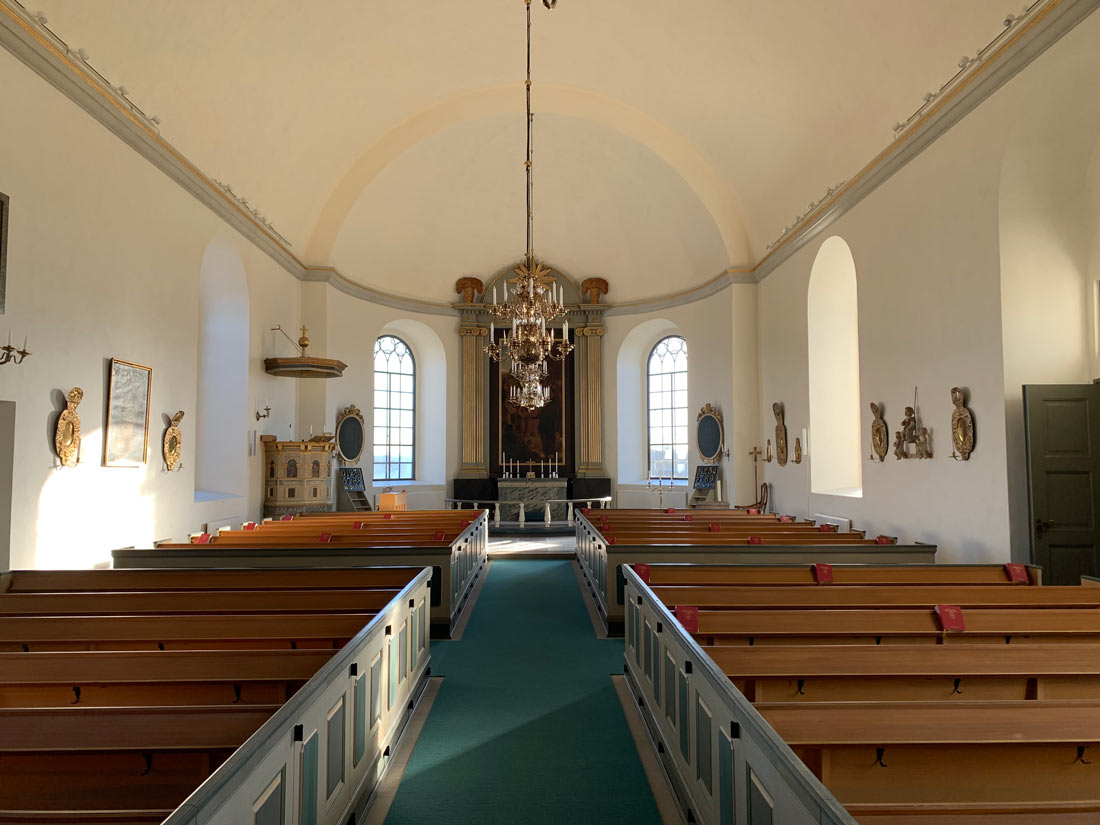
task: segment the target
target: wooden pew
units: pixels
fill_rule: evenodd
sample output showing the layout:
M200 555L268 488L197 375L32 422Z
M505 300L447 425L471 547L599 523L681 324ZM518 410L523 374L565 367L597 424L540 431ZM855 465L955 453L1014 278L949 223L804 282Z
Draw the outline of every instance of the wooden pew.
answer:
M334 613L367 613L381 609L399 592L400 588L345 590L290 590L271 592L251 590L241 591L170 591L102 593L90 592L48 593L10 593L0 595L0 617L9 616L115 615L124 616L155 614L229 614Z
M933 585L913 585L906 587L862 585L807 587L791 586L733 586L655 585L650 588L665 605L687 605L716 610L769 609L775 610L794 609L913 609L926 610L937 604L949 604L967 608L1100 608L1100 589L1076 587L1023 587L1005 584L999 586Z
M1100 767L1084 755L1100 741L1100 700L1051 700L1039 702L837 702L809 705L794 703L757 703L757 710L841 802L890 802L894 803L1100 801Z
M126 810L173 809L278 709L277 705L255 705L136 708L120 707L0 708L0 811L120 809L119 798L126 798Z
M702 649L751 702L797 702L893 700L942 700L947 701L996 700L1086 699L1100 696L1100 647L1065 644L1034 645L1015 643L1008 645L891 645L755 646L751 647L711 646Z
M833 586L847 585L890 586L965 585L969 586L1002 585L1010 582L1009 575L1004 565L958 565L889 564L885 565L833 565ZM667 563L651 565L646 576L649 585L744 586L762 585L767 586L784 585L819 586L813 565L716 565ZM1041 568L1029 565L1024 567L1031 585L1041 585Z
M311 569L219 569L215 571L186 569L40 570L14 571L0 575L0 592L21 593L49 592L54 593L89 591L183 591L258 590L269 591L290 590L357 589L383 587L403 587L420 568L395 566L391 567L370 567Z
M284 702L331 658L334 650L272 650L113 651L21 652L0 653L0 707L130 706L204 704L271 704Z
M91 616L0 617L0 652L32 652L78 650L172 650L339 649L368 622L375 613L365 612L354 614L313 615L240 615L229 620L219 615L173 616L152 615L128 617Z
M932 609L765 610L700 610L697 638L707 645L746 644L954 644L958 645L1028 643L1100 643L1100 611L1092 609L1052 608L1034 609L1022 608L969 610L965 615L966 632L944 634Z
M735 511L678 512L597 510L576 517L577 558L608 634L616 635L622 632L622 564L642 563L652 565L674 562L714 566L731 564L884 564L927 563L935 561L936 546L884 543L859 533L822 532L809 522L783 521L773 515L750 515ZM710 532L711 523L718 525L718 532ZM684 522L685 514L694 520Z
M487 562L487 510L430 512L410 511L386 519L384 514L327 514L281 522L266 522L253 530L230 531L210 538L210 543L161 542L153 549L123 548L112 552L114 568L241 568L282 569L300 566L315 569L407 565L432 568L431 628L434 636L449 637L460 618ZM322 533L330 533L330 541L320 541ZM443 530L443 539L435 539L438 530ZM358 522L370 527L357 530Z
M1100 810L1100 774L1088 754L1100 741L1100 621L1089 588L1048 588L1006 585L803 586L799 585L648 585L629 571L630 616L626 655L627 677L678 778L674 782L696 807L696 821L718 822L712 807L719 794L706 801L692 795L693 780L704 775L698 744L724 735L710 726L734 717L733 737L750 738L736 749L763 759L754 722L737 703L748 697L760 714L859 821L879 825L990 825L994 822L1056 824L1081 823ZM699 610L699 631L688 636L667 608L676 599L705 592L711 601L756 601L755 606ZM914 602L913 595L940 603L963 602L966 632L943 634L933 611ZM1010 590L1016 608L982 607L1003 600ZM826 599L832 607L806 610L803 604ZM788 781L805 784L789 769ZM818 792L806 785L801 798ZM769 745L773 759L785 759Z

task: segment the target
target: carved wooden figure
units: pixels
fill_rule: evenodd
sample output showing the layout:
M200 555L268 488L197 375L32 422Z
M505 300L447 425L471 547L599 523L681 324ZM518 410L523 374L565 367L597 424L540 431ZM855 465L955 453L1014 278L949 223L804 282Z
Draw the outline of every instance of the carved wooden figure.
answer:
M874 417L871 426L871 441L873 452L872 458L876 457L880 463L884 461L889 448L889 439L888 428L884 419L884 410L877 403L871 402L870 407Z
M796 437L794 447L793 464L801 464L803 455L800 441L800 437Z

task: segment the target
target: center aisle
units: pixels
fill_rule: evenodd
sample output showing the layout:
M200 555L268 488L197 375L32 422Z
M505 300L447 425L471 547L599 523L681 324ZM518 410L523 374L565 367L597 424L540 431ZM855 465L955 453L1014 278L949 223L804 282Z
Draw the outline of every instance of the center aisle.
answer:
M660 824L660 818L610 676L623 670L623 641L596 639L570 561L503 560L493 562L461 641L432 643L432 674L445 676L385 822L389 825L527 823L553 825L584 822Z

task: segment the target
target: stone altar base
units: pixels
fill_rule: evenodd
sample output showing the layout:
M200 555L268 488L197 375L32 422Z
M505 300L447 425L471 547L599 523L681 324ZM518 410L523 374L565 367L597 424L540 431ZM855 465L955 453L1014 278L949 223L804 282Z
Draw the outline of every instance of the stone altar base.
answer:
M544 503L550 500L567 498L567 479L538 478L534 479L498 479L498 498L503 501L521 501L525 503L526 521L542 521L544 517ZM501 521L519 521L519 505L501 503L500 508ZM557 521L565 521L567 517L567 504L551 505L551 519Z

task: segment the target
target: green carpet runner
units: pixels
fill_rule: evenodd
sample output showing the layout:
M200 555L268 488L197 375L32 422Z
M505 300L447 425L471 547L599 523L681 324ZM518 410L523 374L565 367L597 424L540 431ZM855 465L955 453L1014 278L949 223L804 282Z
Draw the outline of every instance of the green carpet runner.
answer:
M569 561L494 561L461 641L432 643L432 673L445 677L387 817L387 825L530 823L534 825L578 825L585 823L656 825L661 822L610 676L623 670L623 641L596 639Z

